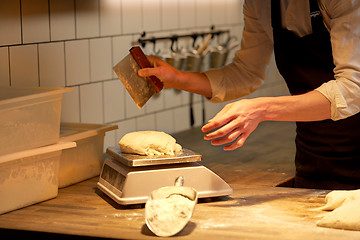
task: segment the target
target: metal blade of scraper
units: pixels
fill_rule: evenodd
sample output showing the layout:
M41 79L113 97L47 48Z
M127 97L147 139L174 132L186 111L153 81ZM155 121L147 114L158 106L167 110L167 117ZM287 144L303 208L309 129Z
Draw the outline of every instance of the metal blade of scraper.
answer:
M151 97L155 92L155 91L150 82L145 78L139 77L137 73L140 68L130 53L124 58L116 65L113 68L114 72L115 72L134 101L140 110L144 105Z

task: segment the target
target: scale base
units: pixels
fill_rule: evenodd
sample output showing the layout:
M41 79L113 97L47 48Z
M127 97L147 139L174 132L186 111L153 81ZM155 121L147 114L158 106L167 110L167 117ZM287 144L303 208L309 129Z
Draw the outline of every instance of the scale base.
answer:
M130 167L123 165L112 158L107 158L104 162L97 186L102 191L119 204L126 205L146 203L149 195L152 191L165 186L173 186L176 179L181 175L184 179L184 186L191 187L197 191L199 198L204 198L224 196L232 194L233 190L225 181L213 172L199 163L195 162L142 167Z

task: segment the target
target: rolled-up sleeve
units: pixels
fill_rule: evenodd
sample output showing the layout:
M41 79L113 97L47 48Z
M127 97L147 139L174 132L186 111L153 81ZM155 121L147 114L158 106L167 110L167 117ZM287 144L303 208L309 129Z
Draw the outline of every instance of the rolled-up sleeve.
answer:
M337 120L344 119L360 112L360 1L335 1L322 1L321 7L324 13L324 19L330 31L333 55L335 67L334 72L335 79L323 84L318 88L316 90L323 94L331 103L331 120Z
M221 102L235 99L249 94L259 88L264 81L266 76L265 72L270 60L273 50L272 38L264 26L264 22L270 24L269 6L269 1L262 1L253 0L244 2L244 11L245 23L241 43L241 48L236 53L232 63L222 68L209 70L205 72L210 82L212 90L212 95L211 102Z

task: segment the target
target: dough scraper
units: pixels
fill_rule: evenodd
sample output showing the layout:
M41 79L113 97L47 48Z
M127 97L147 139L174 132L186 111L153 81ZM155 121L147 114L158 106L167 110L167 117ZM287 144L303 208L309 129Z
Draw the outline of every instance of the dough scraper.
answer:
M130 49L130 54L124 58L117 64L113 68L114 72L115 72L134 101L140 110L144 105L155 93L159 93L163 88L163 84L156 76L152 76L145 78L140 77L137 73L139 69L144 68L151 68L152 66L143 52L139 46L135 46Z

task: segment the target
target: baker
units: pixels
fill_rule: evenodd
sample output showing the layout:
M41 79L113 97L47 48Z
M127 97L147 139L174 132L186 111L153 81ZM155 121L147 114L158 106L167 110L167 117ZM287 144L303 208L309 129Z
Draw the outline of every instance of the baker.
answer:
M224 145L224 150L232 150L242 146L247 138L262 121L296 121L297 126L295 166L296 165L295 187L330 189L351 189L360 188L360 113L360 40L360 1L350 0L271 0L244 0L244 14L245 22L240 50L236 52L233 62L220 69L213 69L202 73L196 72L181 72L155 57L148 57L155 67L140 70L138 74L143 77L155 75L164 82L165 87L181 89L206 96L211 102L220 102L235 99L249 94L259 88L265 79L265 73L274 50L277 67L287 83L291 96L265 97L238 100L225 106L215 117L202 127L206 140L211 140L212 145Z

